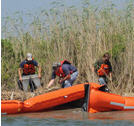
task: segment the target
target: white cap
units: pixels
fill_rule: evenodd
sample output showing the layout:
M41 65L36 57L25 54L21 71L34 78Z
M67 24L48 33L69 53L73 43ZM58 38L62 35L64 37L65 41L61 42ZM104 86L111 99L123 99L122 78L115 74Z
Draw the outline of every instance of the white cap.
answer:
M32 59L32 54L31 53L27 53L27 56L26 57L28 61L31 61Z

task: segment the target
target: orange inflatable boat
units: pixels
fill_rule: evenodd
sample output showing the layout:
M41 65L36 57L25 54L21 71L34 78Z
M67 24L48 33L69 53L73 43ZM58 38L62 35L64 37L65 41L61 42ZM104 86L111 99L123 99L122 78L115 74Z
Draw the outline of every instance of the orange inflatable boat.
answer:
M89 112L92 113L99 112L114 111L119 110L121 111L134 110L134 97L125 97L118 95L106 92L100 91L98 87L94 86L93 88L93 86L89 84L88 86L86 83L85 88L85 98L83 108L84 110Z

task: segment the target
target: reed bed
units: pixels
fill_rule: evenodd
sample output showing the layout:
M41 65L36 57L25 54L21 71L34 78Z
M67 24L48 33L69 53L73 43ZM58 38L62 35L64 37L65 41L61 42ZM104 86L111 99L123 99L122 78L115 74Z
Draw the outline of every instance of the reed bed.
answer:
M15 16L11 17L7 17L4 19L4 24L2 27L2 32L3 36L2 43L2 82L1 86L2 92L7 91L12 91L17 92L18 88L17 84L18 76L17 70L20 62L24 59L27 52L32 52L34 59L38 61L42 68L42 81L44 85L42 89L42 93L51 78L52 67L52 63L66 59L73 63L77 67L79 74L78 78L75 82L75 84L87 82L94 82L98 83L98 80L96 74L92 72L92 67L95 61L100 58L105 52L109 52L111 56L110 60L112 64L113 70L113 78L111 83L109 80L108 86L111 90L111 92L122 95L127 94L130 96L134 93L134 19L134 3L132 2L123 10L118 10L111 5L102 8L94 7L89 4L87 4L80 10L73 7L65 7L53 8L48 12L43 10L37 15L28 14L30 19L29 23L25 24L20 14L16 14ZM54 86L59 86L57 82ZM3 92L1 97L4 97Z

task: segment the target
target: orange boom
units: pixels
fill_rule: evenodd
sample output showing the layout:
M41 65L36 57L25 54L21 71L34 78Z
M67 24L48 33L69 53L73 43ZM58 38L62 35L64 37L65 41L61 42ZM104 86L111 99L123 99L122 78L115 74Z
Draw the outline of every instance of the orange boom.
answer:
M31 98L23 102L15 100L11 100L3 101L1 103L1 109L2 113L10 114L22 112L33 112L40 111L44 110L49 109L58 105L62 105L62 104L77 100L84 98L84 84L79 84L74 86L62 89L61 89L47 93Z
M27 99L29 100L24 101L24 105L23 112L32 112L39 111L54 107L58 105L59 105L73 101L84 98L84 84L81 84L77 85L70 87L62 89L61 89L54 91L41 95L37 96L33 98Z
M22 110L23 106L23 102L16 100L3 100L5 101L1 101L1 113L4 114L9 114L20 113Z
M85 95L85 101L84 105L86 106L84 106L85 108L83 109L91 113L99 112L114 111L118 110L123 111L130 110L134 110L134 97L125 97L118 95L110 93L105 92L98 90L98 88L92 86L92 84L87 85L86 83L85 88L86 90Z
M80 84L70 87L62 89L61 89L47 93L31 98L23 102L16 100L6 100L1 102L1 112L6 114L10 114L26 112L34 112L46 110L65 103L78 100L84 98L84 100L83 109L91 113L109 111L113 111L117 110L122 111L134 110L134 97L123 97L119 95L114 94L101 91L100 90L102 86L98 85L100 84L92 83L89 83L85 84Z

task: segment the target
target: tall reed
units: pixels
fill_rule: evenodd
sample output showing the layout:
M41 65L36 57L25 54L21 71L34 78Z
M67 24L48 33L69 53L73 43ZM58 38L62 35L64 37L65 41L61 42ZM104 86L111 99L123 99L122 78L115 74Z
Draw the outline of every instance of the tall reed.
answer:
M100 58L105 52L109 52L111 55L111 61L113 68L113 80L108 85L111 90L115 93L122 94L125 92L134 92L134 54L133 56L134 50L134 7L132 2L122 11L118 10L111 5L107 7L102 8L96 7L92 7L89 3L80 10L79 10L74 7L67 8L67 7L56 8L52 8L49 12L43 10L37 15L30 15L31 19L27 25L25 25L21 16L16 13L15 17L9 18L4 19L4 25L2 30L4 38L2 44L2 90L7 89L12 90L14 86L17 91L17 78L18 80L17 68L19 67L19 63L24 59L27 52L33 53L34 59L38 61L42 68L42 80L45 88L49 81L51 77L52 67L53 62L58 61L65 59L70 61L78 68L79 74L77 81L74 83L94 82L98 82L97 77L91 70L93 65L96 60ZM13 55L10 54L12 52L8 50L12 50ZM11 44L12 47L7 45ZM9 59L9 53L11 56Z

